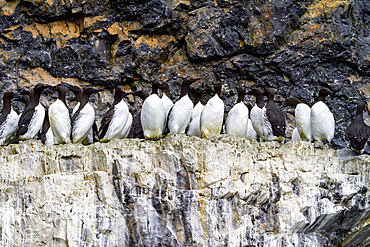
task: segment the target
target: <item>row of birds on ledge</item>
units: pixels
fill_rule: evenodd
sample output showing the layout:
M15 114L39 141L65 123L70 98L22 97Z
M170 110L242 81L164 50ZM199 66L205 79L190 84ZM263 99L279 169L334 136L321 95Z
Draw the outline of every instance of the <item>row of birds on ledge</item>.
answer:
M169 99L170 91L168 83L156 81L152 82L152 91L150 95L141 90L133 93L126 93L123 86L116 87L113 103L108 111L103 116L99 130L95 122L95 110L89 103L89 96L102 90L91 87L82 88L64 83L54 87L43 84L37 84L34 88L19 95L12 92L5 92L3 98L3 110L0 119L0 146L9 143L16 143L22 140L34 139L39 137L45 145L76 143L90 144L97 141L97 135L100 142L107 142L113 139L127 138L130 132L140 129L146 139L157 139L168 134L174 134L185 133L190 136L205 138L216 136L223 132L238 137L263 141L284 140L286 133L286 127L285 116L274 103L275 90L271 88L262 89L254 88L246 94L252 95L257 99L254 107L243 102L247 91L242 87L237 88L238 96L237 103L231 108L224 122L224 103L219 97L222 86L219 82L214 84L214 95L204 106L200 101L203 92L203 88L196 88L193 102L189 99L188 92L189 86L198 79L183 79L180 97L176 104ZM295 113L296 127L293 132L292 139L309 141L317 140L330 142L334 138L335 122L333 115L325 103L325 98L332 92L327 88L322 88L319 93L318 101L311 107L293 97L287 98L282 106L295 106ZM346 135L351 145L354 150L361 151L370 135L370 127L365 124L363 118L364 102L359 102L357 108L357 115L353 121L348 127ZM134 119L126 103L123 98L129 94L133 94L140 97L143 101L140 117ZM40 101L41 94L45 88L55 88L58 93L58 99L45 110ZM71 90L76 96L78 103L70 114L66 99L67 88ZM12 109L11 104L12 99L25 103L25 109L20 116ZM159 88L164 92L161 98L158 93ZM263 100L267 96L267 103ZM15 138L11 139L14 134Z

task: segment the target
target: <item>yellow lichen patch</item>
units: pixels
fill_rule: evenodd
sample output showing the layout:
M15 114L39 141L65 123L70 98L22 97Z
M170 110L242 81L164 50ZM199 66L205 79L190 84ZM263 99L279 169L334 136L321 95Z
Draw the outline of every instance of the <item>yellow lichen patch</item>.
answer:
M105 20L107 19L103 16L95 16L93 17L85 17L83 21L83 24L84 28L88 28L93 27L93 25L97 22L107 21Z
M51 25L51 37L55 39L57 44L58 49L62 47L64 43L66 43L69 39L74 38L76 38L80 36L80 29L78 25L74 23L67 20L68 21L63 21L53 22Z
M177 5L183 4L189 6L190 5L190 1L188 0L175 0L174 2L174 6L179 6Z
M348 7L349 3L349 1L341 0L316 0L313 4L309 6L308 10L304 16L305 17L315 18L320 17L326 14L326 13L330 13L337 8L342 5L343 6Z
M50 27L46 24L32 23L31 25L27 25L23 27L24 32L25 31L28 31L32 33L33 38L35 38L39 35L40 35L45 38L50 38Z
M172 36L164 35L154 36L150 36L145 35L141 36L136 40L135 45L138 49L141 44L145 44L149 46L149 47L153 49L158 48L162 48L167 47L170 42L174 42L176 41L174 37Z
M26 86L35 85L39 83L42 83L50 85L57 85L61 83L61 81L65 82L72 85L81 85L81 83L78 79L72 78L56 78L50 75L50 73L45 70L41 68L35 68L33 69L25 70L21 70L20 73L20 78L21 78L20 82L21 86Z
M8 16L13 14L15 10L16 6L21 2L19 0L13 1L0 0L0 14Z

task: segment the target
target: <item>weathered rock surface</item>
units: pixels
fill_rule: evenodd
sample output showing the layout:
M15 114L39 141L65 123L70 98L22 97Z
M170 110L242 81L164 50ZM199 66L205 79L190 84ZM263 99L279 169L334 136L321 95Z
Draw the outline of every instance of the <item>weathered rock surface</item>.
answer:
M225 135L215 139L205 140L183 136L168 137L156 142L133 139L113 141L109 144L44 146L36 140L0 148L0 246L253 246L368 246L370 242L370 155L353 156L350 150L319 149L306 142L291 142L284 144L273 142L262 143L234 138Z
M357 100L370 101L370 25L370 4L368 0L322 0L282 1L254 0L250 1L230 0L204 1L190 0L160 0L68 1L0 0L0 69L1 91L24 87L29 87L41 81L54 85L62 81L84 85L88 84L99 85L108 89L101 98L93 98L100 118L111 100L112 88L119 84L128 84L127 91L149 87L150 80L158 77L170 83L174 101L179 96L181 79L188 76L204 78L193 87L205 84L205 102L211 95L213 82L220 81L224 84L221 98L226 102L226 113L236 101L236 84L244 84L249 86L273 87L278 89L277 104L288 96L295 96L309 104L314 104L320 87L327 86L335 93L328 98L329 106L334 113L337 124L333 147L342 148L348 145L344 137L344 131L355 114ZM137 116L140 107L135 100L130 98L131 110ZM45 105L57 97L49 91ZM23 109L18 105L17 110Z

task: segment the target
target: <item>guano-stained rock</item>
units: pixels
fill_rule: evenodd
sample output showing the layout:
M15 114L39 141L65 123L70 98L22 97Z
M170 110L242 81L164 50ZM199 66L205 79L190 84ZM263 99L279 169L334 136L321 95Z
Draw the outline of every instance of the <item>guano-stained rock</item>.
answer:
M208 140L176 135L153 142L136 139L117 140L104 144L97 143L89 146L75 145L44 146L38 141L29 141L0 148L0 246L156 246L160 245L173 246L351 246L369 245L370 194L368 189L370 182L370 155L353 156L350 150L319 149L306 142L289 142L285 144L274 142L259 143L225 135Z

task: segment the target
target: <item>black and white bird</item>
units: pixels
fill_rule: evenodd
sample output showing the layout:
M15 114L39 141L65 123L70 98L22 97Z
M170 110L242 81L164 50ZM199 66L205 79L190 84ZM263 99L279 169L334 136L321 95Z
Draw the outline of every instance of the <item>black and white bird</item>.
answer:
M58 97L56 101L49 106L48 112L48 116L51 130L53 134L54 138L54 144L66 144L71 143L71 138L70 140L72 126L71 123L71 117L67 106L66 99L66 95L67 91L65 86L61 85L57 85L56 89L58 93Z
M114 96L114 100L112 105L109 110L105 113L101 121L101 124L99 132L99 136L100 142L107 142L113 139L119 139L124 137L122 133L124 128L126 124L129 120L129 114L130 116L129 110L127 104L123 99L126 94L123 86L120 85L116 87ZM131 124L132 122L132 115L131 117Z
M247 107L244 103L244 99L246 92L244 88L245 87L239 86L237 89L238 96L236 104L233 107L229 112L227 116L225 126L225 130L226 134L230 134L240 138L245 138L247 134L248 126L248 121L249 111Z
M97 93L104 90L91 87L86 87L83 91L81 100L79 106L77 110L72 116L72 130L71 135L72 143L82 143L88 135L92 128L95 120L95 111L93 107L89 103L89 98L93 93Z
M166 112L166 120L167 122L168 115L170 111L174 104L170 98L170 88L168 83L163 81L160 87L162 90L163 94L161 99L163 104L163 106Z
M50 126L49 116L48 113L48 109L45 109L45 115L43 124L41 130L40 134L40 138L43 144L48 146L56 144L55 142L54 144L54 136L52 130Z
M76 97L77 104L74 107L72 111L72 116L76 113L79 108L81 100L82 100L83 89L78 86L72 85L65 83L62 82L62 86L63 85L68 88L73 92ZM98 140L94 137L98 135L98 129L95 121L95 119L92 127L89 131L87 136L82 142L82 144L86 145L91 144L97 141Z
M3 106L2 113L0 117L0 145L3 145L9 141L9 140L17 130L18 126L19 116L12 108L11 103L12 99L16 97L17 95L13 92L5 92L3 96Z
M360 101L357 105L357 110L356 115L355 117L347 128L346 133L346 137L349 141L352 149L359 153L361 153L364 148L364 147L370 136L370 127L364 123L363 113L366 105L364 102Z
M333 115L328 107L325 103L325 97L331 94L331 91L327 88L323 87L319 93L319 98L317 102L311 107L310 124L311 128L311 135L314 140L325 141L331 142L334 136L335 128L335 120Z
M152 83L152 91L151 95L147 97L144 101L140 115L143 132L146 139L157 139L161 137L163 133L165 125L166 116L166 112L161 99L158 95L158 91L160 84L157 80Z
M141 117L140 114L133 118L131 129L129 133L128 138L136 138L143 139L144 137L141 121ZM142 101L143 103L148 96L149 96L148 93L142 90L141 90L128 94L132 94L139 97Z
M207 103L203 109L201 115L200 119L200 123L201 137L203 138L207 138L219 135L221 132L223 122L224 112L224 102L220 99L219 95L221 94L222 85L220 82L216 82L214 85L215 94Z
M266 110L264 101L263 96L264 98L264 92L262 89L258 88L253 88L246 94L251 95L253 95L256 99L256 103L250 111L250 118L253 128L256 132L260 138L261 140L265 140L272 133L272 129L270 125L270 129L266 123L267 121Z
M204 106L200 101L202 95L204 90L202 90L204 89L199 87L194 90L194 98L193 102L194 108L193 108L191 120L188 126L188 128L186 132L186 134L190 136L194 136L201 137L200 126L200 119L201 113L204 107Z
M29 98L29 102L27 106L21 115L18 124L17 138L20 140L25 140L34 139L39 132L42 127L45 115L45 110L40 102L40 97L43 90L51 86L39 83L31 90Z
M247 133L245 138L248 139L250 139L257 140L258 136L258 134L257 133L253 127L250 117L250 113L252 109L252 107L248 102L246 105L249 111L248 126L248 128Z
M293 130L292 139L293 140L298 140L311 141L311 128L310 119L311 109L309 106L298 99L294 97L289 97L283 102L283 106L290 106L295 107L295 111L294 112L296 124L296 129Z
M276 140L282 141L284 139L286 130L286 123L284 114L277 108L274 102L275 94L275 90L272 88L266 88L264 93L267 97L266 108L266 114L267 120L266 124L270 127L271 126L272 131L265 140L269 141Z
M182 83L180 98L173 106L170 111L168 115L167 125L169 130L169 134L181 134L185 133L187 127L190 122L194 105L193 104L188 95L189 86L200 78L194 79L190 78L186 78Z

